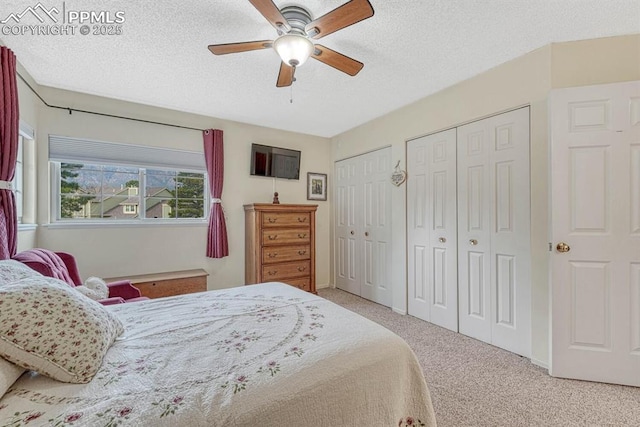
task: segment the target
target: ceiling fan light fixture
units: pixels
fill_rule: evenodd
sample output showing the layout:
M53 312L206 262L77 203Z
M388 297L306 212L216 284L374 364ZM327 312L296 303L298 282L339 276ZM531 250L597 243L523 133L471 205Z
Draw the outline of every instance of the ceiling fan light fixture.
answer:
M273 43L273 47L280 57L283 62L293 67L298 67L304 64L314 51L314 45L309 38L302 35L294 34L286 34L277 38Z

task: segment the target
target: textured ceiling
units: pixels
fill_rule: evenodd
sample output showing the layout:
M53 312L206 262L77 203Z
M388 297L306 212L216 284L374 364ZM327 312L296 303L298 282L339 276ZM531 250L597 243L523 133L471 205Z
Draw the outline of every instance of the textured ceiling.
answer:
M277 54L271 49L220 56L213 56L206 47L211 44L276 38L276 31L247 0L183 0L179 1L123 0L40 0L44 8L71 11L124 11L121 35L104 36L96 35L68 35L12 35L0 34L1 41L16 52L19 60L39 84L259 125L327 137L331 137L549 43L635 33L640 33L640 0L371 0L375 13L374 17L323 38L319 43L365 63L365 67L357 76L351 77L312 59L297 71L293 91L294 102L290 104L291 88L275 88L279 65ZM278 7L294 4L303 5L317 18L340 5L347 0L298 0L294 3L275 0ZM3 0L0 10L0 21L38 4L38 0L25 1ZM40 24L34 16L26 14L19 24Z

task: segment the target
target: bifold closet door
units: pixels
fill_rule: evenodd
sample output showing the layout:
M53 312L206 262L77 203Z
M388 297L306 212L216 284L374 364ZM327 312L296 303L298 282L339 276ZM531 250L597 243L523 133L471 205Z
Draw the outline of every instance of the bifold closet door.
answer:
M362 203L363 192L355 190L360 180L358 167L358 162L349 159L335 163L335 224L336 284L338 288L360 296L361 265L359 243L362 232L361 222L357 219L359 215L358 210Z
M459 332L524 356L530 356L531 339L530 326L531 300L529 140L529 108L527 107L458 127L457 173L458 177L458 248Z
M391 258L391 148L386 148L337 162L335 168L336 183L335 188L336 280L337 287L386 306L391 306L392 298L390 278Z
M457 261L457 244L456 171L456 128L409 141L407 147L408 178L407 182L408 272L408 311L411 315L457 332L458 328Z

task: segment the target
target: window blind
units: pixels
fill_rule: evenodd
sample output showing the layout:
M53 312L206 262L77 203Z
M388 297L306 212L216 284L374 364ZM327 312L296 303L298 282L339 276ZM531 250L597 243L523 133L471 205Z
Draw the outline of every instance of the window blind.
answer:
M80 138L75 138L63 136L49 135L49 160L65 162L74 161L85 163L93 163L123 165L152 168L154 167L187 170L206 171L203 152L198 152L110 142L99 141Z

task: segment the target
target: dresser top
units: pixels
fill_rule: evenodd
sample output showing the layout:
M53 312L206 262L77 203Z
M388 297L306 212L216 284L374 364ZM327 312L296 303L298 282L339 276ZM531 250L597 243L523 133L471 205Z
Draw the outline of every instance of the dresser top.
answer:
M244 206L245 211L316 211L318 206L317 204L282 204L260 203L254 203L252 204L248 204Z

